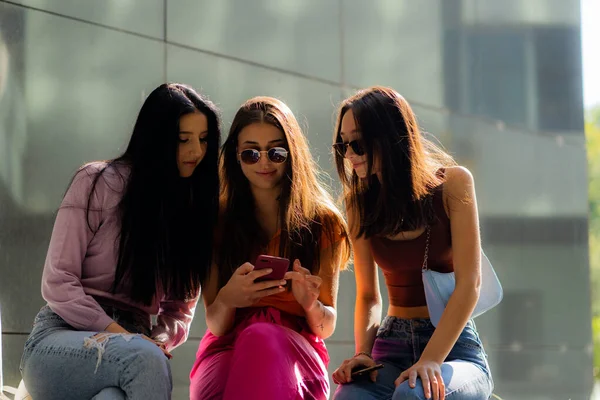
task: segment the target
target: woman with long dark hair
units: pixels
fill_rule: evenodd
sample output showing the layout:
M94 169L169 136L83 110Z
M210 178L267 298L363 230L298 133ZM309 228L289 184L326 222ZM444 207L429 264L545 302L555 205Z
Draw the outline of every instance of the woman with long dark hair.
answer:
M355 355L342 363L332 376L339 385L335 398L339 400L360 399L488 399L492 392L493 384L485 352L470 316L478 300L481 277L481 255L478 217L473 178L467 169L458 166L449 155L421 135L416 118L408 102L393 89L382 87L374 87L360 92L342 102L334 135L335 158L339 175L343 185L354 256L355 275L357 291L355 311ZM421 270L426 267L438 272L455 274L456 286L436 328L430 321ZM381 323L381 297L376 266L383 270L389 297L389 306L386 317ZM352 370L373 366L380 363L384 365L383 369L371 372L368 379L353 377Z
M307 141L290 109L281 101L268 97L258 97L249 100L238 110L221 153L222 216L216 262L203 292L208 330L200 345L191 375L191 399L326 399L330 393L327 375L328 354L323 340L330 336L335 328L339 271L345 267L349 254L345 221L317 177L318 169L310 153ZM271 271L257 268L256 259L259 255L276 256L290 260L290 270L278 279L260 280Z
M220 140L220 119L218 111L212 103L189 87L181 84L162 84L150 94L141 108L127 150L114 160L85 164L75 175L59 209L50 242L42 279L42 294L47 303L36 316L33 329L26 343L21 365L24 382L34 399L170 399L172 383L168 360L171 350L186 340L202 283L207 278L212 258L213 236L218 208L218 152Z

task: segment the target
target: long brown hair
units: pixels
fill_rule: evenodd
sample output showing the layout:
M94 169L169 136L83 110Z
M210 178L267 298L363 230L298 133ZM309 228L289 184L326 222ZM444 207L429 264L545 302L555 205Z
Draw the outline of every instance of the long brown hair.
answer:
M330 241L332 252L344 251L343 267L349 256L349 242L347 238L347 227L342 215L335 205L332 198L318 178L319 168L311 155L307 141L295 117L287 105L278 99L267 97L255 97L245 102L236 113L227 138L221 151L221 171L222 237L217 263L219 270L219 285L224 286L235 269L255 255L256 251L267 246L270 239L261 229L256 217L254 198L250 189L250 185L243 173L237 159L238 136L245 127L255 123L264 123L272 125L283 132L285 139L285 147L289 150L279 203L279 225L281 229L279 255L292 260L298 258L304 267L309 269L314 274L318 273L320 268L320 253L323 235ZM342 235L343 241L335 244L337 235Z
M443 183L443 175L438 172L445 167L456 165L452 157L422 135L415 115L408 102L398 93L390 88L377 86L361 90L341 103L334 135L334 143L342 142L341 133L341 121L348 110L352 111L357 127L361 134L360 142L367 156L367 178L361 179L352 170L343 155L336 152L335 157L337 170L344 189L344 196L349 208L357 217L360 224L356 233L367 238L377 235L392 236L404 231L417 230L435 219L432 201L433 191ZM381 181L373 173L373 164L375 157L379 162Z

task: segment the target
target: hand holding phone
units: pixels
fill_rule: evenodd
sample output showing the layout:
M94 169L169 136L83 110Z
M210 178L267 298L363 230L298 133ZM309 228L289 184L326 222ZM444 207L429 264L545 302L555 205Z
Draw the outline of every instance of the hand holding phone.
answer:
M365 352L359 352L353 357L342 362L342 363L334 372L332 376L334 383L339 384L346 384L351 382L356 379L369 379L373 382L376 382L378 370L385 366L382 364L376 364L369 354Z
M266 255L259 255L255 264L255 270L258 270L268 268L272 269L272 272L256 279L255 278L255 282L259 282L271 280L283 280L285 274L288 270L289 266L289 260L285 258L278 257Z
M359 378L365 376L367 376L370 372L384 368L384 364L377 364L371 367L363 368L352 371L351 376L354 379Z
M262 282L257 282L258 279L266 275L270 275L273 270L267 271L258 269L252 264L247 262L237 268L225 286L220 289L217 296L218 300L227 307L232 308L243 308L252 306L258 302L261 298L285 291L285 286L287 282L284 280L269 280Z

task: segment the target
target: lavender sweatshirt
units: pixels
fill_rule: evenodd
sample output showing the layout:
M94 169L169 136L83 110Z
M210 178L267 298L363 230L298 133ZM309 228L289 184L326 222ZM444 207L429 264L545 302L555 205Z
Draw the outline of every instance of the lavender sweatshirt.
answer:
M163 293L158 293L152 305L148 306L134 302L123 291L114 293L110 290L114 281L118 254L118 237L120 230L118 219L118 207L124 184L120 174L112 167L107 169L98 181L90 204L89 221L93 231L88 228L86 213L89 191L95 175L107 164L103 162L97 162L84 165L76 175L63 200L56 219L52 234L42 277L42 295L52 310L77 330L100 332L114 322L92 296L106 298L112 303L122 304L124 309L134 308L151 315L157 315L157 323L152 330L152 337L165 342L169 350L186 341L198 298L186 300L173 298Z

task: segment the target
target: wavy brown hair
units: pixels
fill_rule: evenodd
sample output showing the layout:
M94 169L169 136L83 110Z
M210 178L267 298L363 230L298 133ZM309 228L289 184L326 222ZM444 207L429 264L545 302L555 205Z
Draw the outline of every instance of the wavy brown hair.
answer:
M250 124L261 123L270 124L283 132L285 139L285 146L289 152L279 202L279 225L281 229L279 255L292 260L298 258L304 267L309 269L314 274L318 273L320 268L320 251L324 237L329 241L334 256L336 252L344 252L343 259L344 268L350 254L347 236L347 227L342 215L335 205L330 195L318 178L320 171L310 152L307 140L292 112L286 104L277 99L269 97L255 97L245 102L236 113L227 138L221 151L221 189L222 219L221 230L223 234L217 260L220 286L226 284L234 270L258 254L255 253L267 245L270 239L261 229L256 217L254 198L250 189L250 185L243 173L237 159L238 138L241 131ZM336 242L336 238L340 234L343 238L342 242Z
M440 172L443 168L457 165L451 156L422 135L415 115L407 100L391 88L377 86L361 90L341 103L338 114L334 137L334 143L342 142L341 131L341 122L347 111L351 110L361 136L360 140L367 156L367 178L360 179L343 156L336 152L334 156L339 177L344 187L344 199L349 208L357 217L360 224L356 233L360 237L370 238L375 235L392 236L404 231L416 230L432 222L436 217L433 209L432 198L434 191L442 185L444 178ZM372 173L374 159L378 160L381 169L379 175L381 179Z

